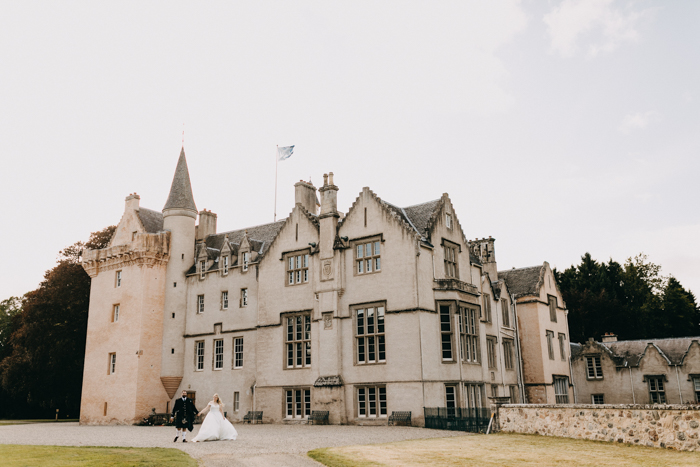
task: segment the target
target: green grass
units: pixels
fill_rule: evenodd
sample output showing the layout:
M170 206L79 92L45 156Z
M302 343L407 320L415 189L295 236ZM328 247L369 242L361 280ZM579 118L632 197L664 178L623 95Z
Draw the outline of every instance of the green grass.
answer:
M130 448L108 447L78 447L56 446L10 445L0 445L0 459L3 467L68 466L86 467L91 466L107 467L116 466L141 466L196 467L198 463L184 452L177 449L167 448Z
M61 419L57 420L53 419L33 419L15 420L11 420L0 420L0 426L9 425L18 425L40 423L52 423L73 422L77 422L79 419Z
M329 467L377 467L392 466L471 467L484 466L543 467L554 466L599 467L696 467L700 465L700 452L683 452L632 445L519 434L493 434L489 435L470 435L458 437L404 441L384 444L317 449L307 453L311 458Z

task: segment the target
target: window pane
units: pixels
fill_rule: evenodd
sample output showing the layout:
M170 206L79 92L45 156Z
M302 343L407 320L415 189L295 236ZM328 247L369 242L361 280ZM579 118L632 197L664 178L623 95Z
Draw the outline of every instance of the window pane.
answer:
M296 340L302 340L302 317L300 316L296 316Z
M366 416L366 395L365 388L359 388L358 391L358 415L361 416Z
M363 273L364 271L364 262L365 261L361 260L357 262L357 272L359 273Z
M377 310L377 332L379 333L383 333L384 331L384 307L378 307Z
M375 361L375 337L371 336L367 338L368 346L368 361L373 362Z
M372 259L368 259L367 261L366 259L366 272L372 272L372 266L373 262Z
M378 241L377 240L374 244L374 255L380 255L380 242Z
M305 358L305 365L307 366L311 365L311 346L310 342L305 342L305 349L306 353Z
M371 243L367 243L366 245L365 243L365 256L372 256L372 245Z
M367 311L367 333L369 334L373 334L374 332L374 308L368 308Z
M357 248L357 258L362 258L364 250L363 245L358 245Z
M386 357L385 352L385 339L383 335L379 335L381 336L377 336L378 345L379 361L385 361Z
M375 257L375 271L377 271L381 270L381 260L378 256L376 259Z
M367 389L368 394L369 410L369 415L372 416L376 416L377 413L376 408L377 410L376 403L376 388L372 387L368 388Z
M386 392L386 388L382 387L379 390L380 411L380 415L387 415L387 405Z
M309 260L309 256L310 255L306 254L304 256L304 261L303 265L304 267L308 267Z
M357 335L363 335L364 333L364 309L358 309L357 312Z
M296 365L300 367L302 366L302 356L303 358L302 349L302 344L300 343L296 343Z
M365 339L364 337L360 337L357 341L358 355L358 362L361 363L365 363Z

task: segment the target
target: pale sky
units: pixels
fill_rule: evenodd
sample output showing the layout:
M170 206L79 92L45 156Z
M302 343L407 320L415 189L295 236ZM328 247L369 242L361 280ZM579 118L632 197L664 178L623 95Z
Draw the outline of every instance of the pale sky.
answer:
M642 252L700 296L700 112L700 2L639 0L469 1L252 1L244 2L68 2L3 2L0 17L0 194L5 205L2 223L0 300L35 289L61 249L121 219L127 194L139 192L142 206L161 211L167 197L185 129L185 146L196 205L217 212L219 232L273 221L275 145L297 145L293 157L279 164L278 217L286 217L294 203L293 183L302 178L320 186L324 172L334 171L341 210L346 211L365 185L393 204L407 206L450 195L467 238L495 236L499 269L549 263L560 270L577 263L587 250L595 259L620 261Z

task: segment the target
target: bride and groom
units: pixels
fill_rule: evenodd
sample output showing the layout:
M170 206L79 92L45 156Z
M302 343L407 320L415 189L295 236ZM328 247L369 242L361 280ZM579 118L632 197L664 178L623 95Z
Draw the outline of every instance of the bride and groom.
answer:
M187 397L187 391L183 390L181 398L176 400L172 411L171 421L175 421L177 432L174 442L177 442L179 437L182 436L182 441L187 443L186 436L187 430L192 431L195 417L209 410L208 414L200 427L198 434L194 437L193 442L220 440L235 440L237 437L237 432L233 426L224 416L224 405L220 400L218 394L214 394L213 400L208 403L206 408L200 412L198 412L192 400Z

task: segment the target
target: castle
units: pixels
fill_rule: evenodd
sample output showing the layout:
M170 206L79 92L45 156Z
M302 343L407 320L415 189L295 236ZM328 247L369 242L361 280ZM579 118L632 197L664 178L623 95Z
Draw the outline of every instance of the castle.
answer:
M286 219L245 229L217 233L217 214L196 209L184 149L180 153L167 202L160 213L140 206L138 194L127 196L125 211L107 248L83 251L82 264L92 279L81 409L81 424L133 423L151 412L170 412L174 397L184 390L202 407L217 391L231 420L240 420L249 410L262 411L264 422L304 422L313 410L329 411L331 424L384 424L392 411L412 411L413 425L424 425L423 407L486 407L492 397L509 397L513 402L566 403L571 399L567 311L548 264L498 272L493 237L468 241L447 193L433 201L402 208L387 202L365 187L346 213L338 211L333 173L328 173L318 191L309 181L295 183L295 207Z

